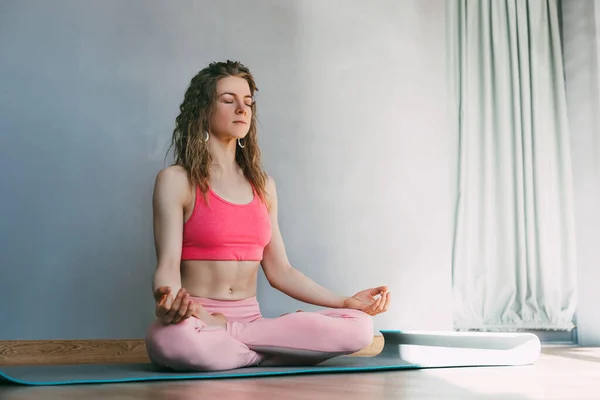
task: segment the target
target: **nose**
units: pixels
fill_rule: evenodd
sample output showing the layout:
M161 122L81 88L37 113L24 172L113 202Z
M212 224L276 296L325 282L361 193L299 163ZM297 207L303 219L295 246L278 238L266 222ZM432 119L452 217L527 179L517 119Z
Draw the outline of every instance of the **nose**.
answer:
M239 102L239 101L235 104L237 104L236 110L236 114L241 115L245 115L247 112L245 108L245 104L243 102Z

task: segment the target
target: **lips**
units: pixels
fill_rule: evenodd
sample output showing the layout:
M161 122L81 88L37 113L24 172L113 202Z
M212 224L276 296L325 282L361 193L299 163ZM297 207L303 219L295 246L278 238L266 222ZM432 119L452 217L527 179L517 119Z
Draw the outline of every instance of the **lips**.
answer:
M244 121L234 121L235 124L243 124L245 125L248 124Z

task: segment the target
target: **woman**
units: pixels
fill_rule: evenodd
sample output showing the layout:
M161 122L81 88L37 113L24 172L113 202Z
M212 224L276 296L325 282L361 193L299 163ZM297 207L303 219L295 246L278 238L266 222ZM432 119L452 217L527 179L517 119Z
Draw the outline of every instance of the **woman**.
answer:
M149 328L146 338L149 359L158 365L181 371L214 371L253 366L314 364L336 356L356 352L370 344L373 336L372 316L386 311L390 302L390 294L385 286L362 291L351 297L339 296L317 284L289 264L278 225L278 205L275 182L263 171L257 142L255 93L257 89L250 71L239 62L211 63L192 79L177 117L172 143L175 149L175 164L159 172L156 178L153 200L155 241L157 262L153 285L157 319ZM326 308L316 312L296 312L273 318L263 318L256 297L257 275L261 266L271 286L298 300Z

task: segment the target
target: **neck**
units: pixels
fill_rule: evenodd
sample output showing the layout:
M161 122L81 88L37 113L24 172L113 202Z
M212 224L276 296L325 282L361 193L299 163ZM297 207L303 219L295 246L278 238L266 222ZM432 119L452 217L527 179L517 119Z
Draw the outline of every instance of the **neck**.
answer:
M235 159L237 141L234 139L221 140L214 136L211 136L208 142L208 149L212 159L212 163L211 167L216 167L221 173L229 175L230 174L234 174L239 172L240 168Z

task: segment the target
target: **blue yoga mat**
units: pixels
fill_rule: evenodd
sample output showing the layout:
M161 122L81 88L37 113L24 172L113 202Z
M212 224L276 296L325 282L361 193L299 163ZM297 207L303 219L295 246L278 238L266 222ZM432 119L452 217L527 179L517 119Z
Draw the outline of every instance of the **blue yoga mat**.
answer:
M0 382L7 384L30 385L64 385L94 383L112 383L169 380L196 379L224 379L310 374L386 371L429 368L494 366L510 366L532 364L539 357L541 345L537 336L527 333L477 333L406 331L381 331L384 337L384 346L381 353L373 357L350 356L340 356L313 366L289 367L252 367L216 372L190 372L184 373L158 368L152 364L110 364L0 367Z

